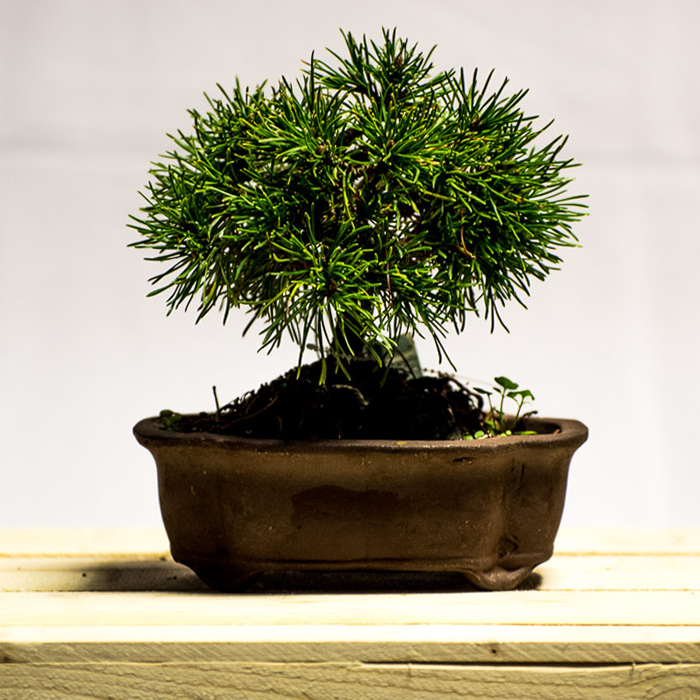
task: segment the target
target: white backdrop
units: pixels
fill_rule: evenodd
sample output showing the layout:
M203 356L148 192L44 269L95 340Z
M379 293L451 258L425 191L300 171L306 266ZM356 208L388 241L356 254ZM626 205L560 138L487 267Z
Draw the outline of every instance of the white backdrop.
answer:
M224 328L214 314L195 328L193 318L181 312L166 319L163 299L145 299L152 267L125 245L135 237L126 227L128 214L137 212L150 160L169 146L164 133L189 126L186 108L203 105L202 93L240 77L245 85L296 73L312 50L342 45L338 27L374 36L386 25L427 49L437 43L436 66L494 69L499 79L509 75L513 89L529 87L528 110L556 120L554 130L571 135L567 153L581 163L574 189L590 194L590 216L576 228L583 248L567 252L563 269L535 288L528 312L508 308L509 335L475 319L465 334L447 343L462 376L486 379L503 373L535 391L540 414L576 417L590 425L590 440L573 459L565 521L569 525L700 525L700 482L696 406L700 388L696 365L699 354L700 242L696 213L700 198L700 3L695 0L528 0L355 0L235 1L211 0L0 0L0 525L155 525L160 522L153 460L130 436L134 422L163 408L192 411L212 408L211 385L228 400L291 367L296 349L287 346L269 357L257 353L256 336L240 339L246 316L237 316ZM428 343L421 348L424 364L435 364L435 354Z

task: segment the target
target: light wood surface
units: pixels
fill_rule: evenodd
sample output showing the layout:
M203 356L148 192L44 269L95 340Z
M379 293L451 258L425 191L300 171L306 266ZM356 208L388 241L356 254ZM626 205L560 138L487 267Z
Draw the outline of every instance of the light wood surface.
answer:
M270 575L248 594L224 595L210 592L190 571L169 559L166 536L159 530L0 530L0 700L62 698L158 700L168 698L245 699L330 698L485 698L679 700L700 698L700 530L563 531L557 541L557 553L518 590L504 593L478 593L451 577Z

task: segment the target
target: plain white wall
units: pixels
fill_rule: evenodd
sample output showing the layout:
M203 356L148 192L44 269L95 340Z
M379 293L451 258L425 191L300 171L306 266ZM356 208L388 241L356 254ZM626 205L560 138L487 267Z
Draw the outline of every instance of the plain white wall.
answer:
M135 237L126 227L128 214L137 212L150 160L169 146L164 133L189 126L186 108L203 105L202 93L240 77L247 85L296 73L312 50L341 46L339 27L376 36L381 26L393 27L426 49L437 43L437 66L494 69L516 89L529 86L528 110L556 120L554 130L570 134L568 153L581 163L575 190L590 193L590 215L577 229L583 248L567 252L563 270L535 288L528 311L508 308L509 335L475 319L465 334L447 343L462 375L485 379L506 373L534 391L540 414L578 417L590 426L590 440L573 459L565 523L571 525L700 525L700 473L696 434L700 241L696 215L700 189L700 4L695 0L588 0L584 4L557 0L358 0L226 2L222 0L0 0L0 525L157 525L160 521L152 459L131 437L132 423L165 407L193 411L212 408L211 385L228 400L291 367L296 351L289 346L268 357L257 353L256 337L239 338L246 317L236 316L225 328L214 315L195 328L192 317L182 313L165 318L163 299L145 299L152 267L125 245ZM423 363L435 364L433 348L423 345Z

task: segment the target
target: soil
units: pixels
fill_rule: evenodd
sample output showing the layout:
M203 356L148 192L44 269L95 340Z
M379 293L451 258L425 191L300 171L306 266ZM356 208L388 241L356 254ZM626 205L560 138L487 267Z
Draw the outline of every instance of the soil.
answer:
M412 377L407 371L393 367L386 369L371 360L353 360L349 366L350 380L339 370L332 359L328 361L328 374L325 384L320 383L322 365L320 361L293 370L222 407L217 413L186 416L165 412L161 414L164 427L185 432L209 432L247 437L282 439L457 439L481 429L484 415L481 397L448 375Z

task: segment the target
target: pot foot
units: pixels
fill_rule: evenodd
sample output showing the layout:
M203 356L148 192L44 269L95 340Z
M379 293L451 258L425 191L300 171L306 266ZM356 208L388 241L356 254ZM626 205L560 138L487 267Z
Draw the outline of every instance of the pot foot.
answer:
M473 571L463 570L459 572L473 585L483 590L494 591L502 591L511 590L515 588L529 577L535 566L527 566L514 569L505 569L499 566L496 566L487 571Z

